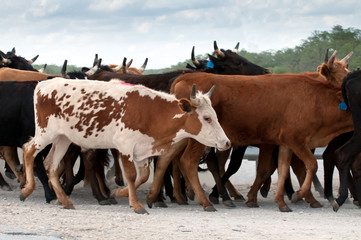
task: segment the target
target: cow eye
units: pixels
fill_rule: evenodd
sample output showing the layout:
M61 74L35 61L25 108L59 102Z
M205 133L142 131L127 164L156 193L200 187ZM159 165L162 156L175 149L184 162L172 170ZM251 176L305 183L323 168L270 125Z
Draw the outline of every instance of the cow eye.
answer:
M209 123L213 122L212 121L212 119L210 117L206 116L204 116L204 120Z

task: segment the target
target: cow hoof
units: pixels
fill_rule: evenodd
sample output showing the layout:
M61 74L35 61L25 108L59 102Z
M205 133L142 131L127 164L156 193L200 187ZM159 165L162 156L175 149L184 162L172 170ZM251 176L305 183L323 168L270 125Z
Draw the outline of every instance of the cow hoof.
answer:
M21 201L25 201L26 198L23 194L22 192L19 197Z
M208 212L213 212L218 211L214 208L215 207L211 205L204 208L204 210Z
M109 204L115 205L119 204L118 203L115 198L110 198L107 200L111 203Z
M123 180L115 179L115 182L117 185L123 187L121 186L125 186Z
M292 210L286 205L282 207L279 207L279 210L282 212L292 212Z
M12 191L11 187L8 185L4 185L0 187L2 188L1 189L5 191Z
M335 199L332 203L333 210L336 212L339 210L340 206L336 201Z
M327 198L328 201L331 205L333 203L334 199L334 197L332 196L328 197Z
M56 199L52 199L54 200L49 201L49 204L54 205L61 205L61 203Z
M98 201L98 204L101 205L111 205L110 201L107 199L103 200Z
M74 205L72 204L68 204L70 205L66 205L62 208L67 209L75 209Z
M156 202L152 203L154 204L154 207L161 208L167 208L168 207L166 203L162 201L158 201L160 202Z
M252 208L258 208L259 206L257 202L246 202L247 207Z
M234 197L234 201L239 202L244 202L245 200L245 198L241 195Z
M265 189L261 188L260 191L260 193L263 198L267 198L269 191Z
M178 205L188 205L188 202L187 202L183 200L179 201L177 201Z
M355 205L359 207L360 207L359 202L356 200L354 200L353 203Z
M65 184L65 185L62 186L64 191L67 196L70 196L73 190L74 186L70 186Z
M310 204L311 208L319 208L323 207L318 201L317 202Z
M233 202L232 200L225 200L224 202L223 200L223 205L224 205L229 208L235 208L236 206Z
M148 200L146 200L146 202L149 208L152 208L153 204L154 203Z
M210 196L209 195L209 199L211 203L215 204L219 204L219 198L218 197Z
M141 214L150 214L143 208L141 208L137 210L133 210L136 212L134 213Z
M23 173L24 172L23 169L23 164L20 164L16 166L15 171L19 173Z
M299 201L296 191L292 196L291 201L293 203L297 203L295 202Z
M194 192L190 191L186 191L186 195L188 198L189 199L193 201L194 201L195 196Z

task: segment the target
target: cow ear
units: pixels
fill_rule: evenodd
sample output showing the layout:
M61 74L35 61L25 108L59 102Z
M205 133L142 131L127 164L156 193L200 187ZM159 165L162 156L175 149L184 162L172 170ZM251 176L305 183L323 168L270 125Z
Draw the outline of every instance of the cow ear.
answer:
M192 104L191 103L188 99L182 98L181 100L180 98L178 105L183 112L187 112L187 113L191 112L192 108Z
M86 72L90 70L90 69L86 67L82 67L81 71L84 72Z
M327 79L328 79L330 75L330 71L329 67L325 64L323 64L320 68L319 73L320 71L321 76L322 75Z
M342 91L341 90L336 92L336 96L341 102L343 100Z

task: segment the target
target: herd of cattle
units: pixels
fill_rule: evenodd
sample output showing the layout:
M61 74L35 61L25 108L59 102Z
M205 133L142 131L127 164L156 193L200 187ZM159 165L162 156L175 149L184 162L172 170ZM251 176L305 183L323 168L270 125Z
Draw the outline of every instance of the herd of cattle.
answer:
M194 196L206 211L216 211L211 203L218 203L220 196L225 206L234 207L231 197L235 199L245 199L227 179L239 169L247 146L256 146L260 149L256 177L247 197L246 206L257 207L257 192L266 197L270 187L272 173L278 168L278 180L275 199L281 212L292 211L284 201L284 191L293 203L304 198L314 209L322 206L311 194L312 182L319 186L316 174L317 162L312 150L318 147L327 147L323 155L325 172L324 195L331 203L336 212L344 202L350 191L356 205L361 197L361 165L358 156L361 143L361 120L361 70L349 72L347 65L352 52L340 60L336 58L336 50L329 59L327 49L325 60L315 71L295 74L274 74L237 54L239 44L232 50L219 49L214 41L214 54L209 54L208 60L195 60L193 47L191 58L194 66L188 64L185 69L158 74L142 75L148 60L138 69L130 67L131 62L118 65L103 65L97 55L91 68L84 67L81 71L66 72L66 60L60 75L48 75L34 69L31 65L38 56L29 61L17 55L15 49L6 53L0 51L0 102L2 111L0 117L0 154L15 174L22 188L20 198L23 202L35 189L34 171L44 187L46 203L57 200L65 208L75 208L67 196L73 191L74 186L86 177L99 204L115 204L115 197L129 197L129 203L136 213L148 213L137 198L136 189L148 179L150 158L154 160L154 178L146 201L149 206L166 206L162 190L164 186L168 196L181 205ZM208 198L202 188L198 176L198 165L201 160L205 161L217 184ZM123 173L128 186L111 190L107 187L104 169L109 162L109 152L122 163L123 172L118 161L114 161L116 184L123 186ZM332 191L332 176L335 165L339 169L340 179L339 197L334 199ZM291 165L301 186L299 191L294 192L289 178ZM73 173L73 165L79 156L81 160L78 173ZM17 148L23 148L23 165L18 161ZM4 189L10 187L0 173L0 184ZM230 162L226 170L224 165L230 156Z

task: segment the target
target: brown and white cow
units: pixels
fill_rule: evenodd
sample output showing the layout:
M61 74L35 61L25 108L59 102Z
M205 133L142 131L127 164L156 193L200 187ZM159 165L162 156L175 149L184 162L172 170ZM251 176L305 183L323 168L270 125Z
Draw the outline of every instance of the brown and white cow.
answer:
M338 109L341 83L343 78L348 72L346 59L336 62L334 54L328 63L322 65L319 70L323 77L316 73L286 74L273 74L254 76L232 76L201 73L183 74L174 81L171 90L178 98L187 96L192 85L196 84L198 88L204 90L215 84L216 89L212 97L212 103L221 125L234 146L242 146L262 144L280 145L279 158L279 181L277 186L276 201L281 211L290 211L283 198L284 181L288 174L292 151L304 162L307 170L307 176L300 190L295 196L295 200L305 197L309 197L311 182L317 168L317 162L310 149L327 145L329 141L339 134L352 130L353 126L350 113ZM198 200L205 210L215 210L212 205L207 199L199 183L197 172L198 162L204 151L204 146L190 139L180 160L183 165L184 171L191 183ZM159 189L159 178L163 173L155 173L150 193L147 197L147 202L150 207ZM158 162L159 166L161 161L168 163L172 158L166 159L162 156ZM315 202L310 202L311 206L320 206Z
M195 89L191 95L191 101L184 99L179 100L172 95L155 91L140 85L130 85L118 80L107 82L87 80L68 80L60 78L56 78L51 80L40 82L34 92L35 136L23 146L26 175L26 184L20 197L22 201L31 194L35 187L33 171L34 157L46 146L52 142L52 147L44 163L49 175L50 182L59 200L65 208L73 208L72 202L67 198L62 189L56 171L58 166L68 147L72 142L80 146L84 149L111 148L117 149L120 153L128 183L129 193L129 203L137 213L146 213L146 211L136 196L134 183L136 175L133 161L139 165L147 166L149 157L161 155L165 153L180 141L192 138L206 145L216 147L222 150L230 148L230 142L218 122L217 117L209 98L211 91L206 94L199 93L195 96Z

